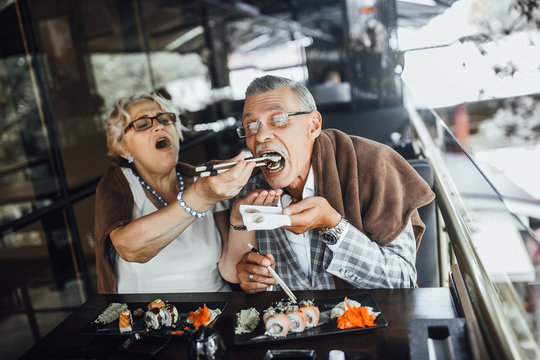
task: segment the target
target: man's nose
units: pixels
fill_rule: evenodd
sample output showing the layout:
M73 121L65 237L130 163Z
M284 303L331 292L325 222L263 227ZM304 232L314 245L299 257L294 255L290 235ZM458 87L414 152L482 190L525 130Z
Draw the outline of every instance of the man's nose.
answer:
M271 129L265 124L267 123L260 120L259 121L259 125L257 133L255 135L257 141L260 142L265 142L273 138L273 133Z

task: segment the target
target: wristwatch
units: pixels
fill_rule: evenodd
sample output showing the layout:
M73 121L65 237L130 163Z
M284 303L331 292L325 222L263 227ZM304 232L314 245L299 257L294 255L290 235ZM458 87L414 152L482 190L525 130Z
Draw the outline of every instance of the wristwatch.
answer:
M329 228L322 228L319 233L323 241L328 245L335 245L342 234L345 230L347 226L348 222L343 216L341 220L335 227Z

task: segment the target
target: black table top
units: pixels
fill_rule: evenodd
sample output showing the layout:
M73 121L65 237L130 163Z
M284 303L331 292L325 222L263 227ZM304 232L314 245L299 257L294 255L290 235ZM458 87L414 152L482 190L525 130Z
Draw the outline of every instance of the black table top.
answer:
M294 339L286 341L245 345L234 345L234 337L235 315L237 311L251 307L266 307L285 296L282 292L267 292L251 295L240 292L206 293L146 294L131 294L97 295L84 304L25 354L21 359L133 359L133 355L118 350L118 345L126 338L116 337L82 335L81 331L100 314L109 303L116 302L132 303L136 302L147 303L157 298L172 303L194 302L199 303L226 301L228 303L214 327L223 337L227 350L228 359L263 359L268 349L315 349L317 359L327 359L329 351L333 349L343 350L347 355L347 359L409 359L408 322L412 319L449 319L458 317L449 288L418 288L406 289L307 291L294 291L299 299L317 299L350 296L356 294L371 294L389 325L385 327L367 331ZM188 343L187 337L174 337L161 352L152 357L158 359L187 359Z

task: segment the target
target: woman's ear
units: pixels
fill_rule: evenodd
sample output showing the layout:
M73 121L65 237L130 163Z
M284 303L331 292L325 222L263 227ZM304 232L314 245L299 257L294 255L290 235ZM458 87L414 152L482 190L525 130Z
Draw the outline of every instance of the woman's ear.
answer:
M322 117L321 115L317 110L310 112L309 116L308 114L308 118L310 129L310 134L312 138L317 138L321 132L322 130Z
M124 142L123 140L117 144L117 151L118 155L126 160L128 160L129 156L133 155L132 154L126 147Z

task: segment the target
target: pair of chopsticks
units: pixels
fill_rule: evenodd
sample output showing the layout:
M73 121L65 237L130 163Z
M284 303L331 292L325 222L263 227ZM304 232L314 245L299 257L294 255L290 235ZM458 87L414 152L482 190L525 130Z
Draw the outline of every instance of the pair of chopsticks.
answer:
M285 283L279 276L271 266L268 266L267 269L270 273L273 276L284 291L294 303L298 302L296 297ZM260 255L263 255L250 243L248 243L249 248L250 247L251 251L255 252Z
M233 166L239 162L228 162L230 163L211 164L207 164L195 168L195 172L200 172L200 177L215 176L223 172L227 171ZM255 162L257 167L264 166L271 162L279 161L282 158L279 156L265 156L267 157L252 158L248 158L244 160L247 162Z

